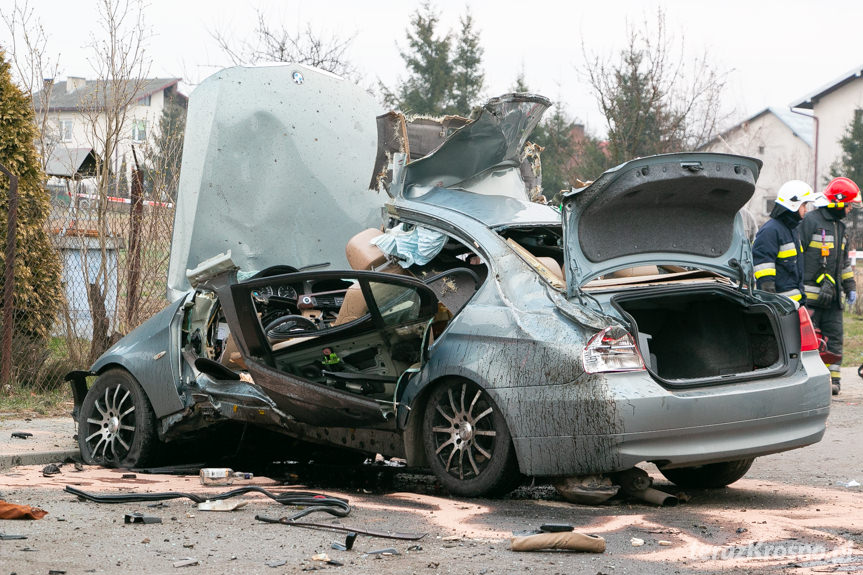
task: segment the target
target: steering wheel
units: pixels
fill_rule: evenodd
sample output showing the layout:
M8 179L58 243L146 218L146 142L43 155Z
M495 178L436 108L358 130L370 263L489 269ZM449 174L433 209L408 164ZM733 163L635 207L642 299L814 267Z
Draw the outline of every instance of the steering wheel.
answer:
M312 320L301 315L290 314L281 316L270 322L264 327L264 331L268 339L276 341L283 341L289 339L295 332L310 331L314 331L318 329L317 324Z

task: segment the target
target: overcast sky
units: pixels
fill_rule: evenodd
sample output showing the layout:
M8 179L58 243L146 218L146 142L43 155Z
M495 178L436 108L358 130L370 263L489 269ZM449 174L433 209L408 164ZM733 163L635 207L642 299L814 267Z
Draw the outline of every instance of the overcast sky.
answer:
M627 29L646 20L654 21L657 7L664 9L668 33L685 42L684 58L690 60L706 51L717 69L728 73L727 106L739 121L769 106L787 106L863 63L863 0L779 1L749 0L613 0L583 1L437 0L434 4L441 16L441 30L456 29L466 6L470 6L482 40L487 97L508 92L522 68L531 90L564 102L569 113L598 135L604 132L604 122L578 70L583 69L582 41L590 53L610 57L622 48L628 38ZM149 0L144 13L151 35L148 42L152 76L185 78L186 91L215 71L230 64L211 36L216 30L240 39L254 30L256 7L265 11L273 25L303 30L308 23L320 36L354 37L347 56L365 77L364 86L380 80L392 87L405 72L398 48L405 46L405 31L420 2L412 0L282 0ZM31 0L49 36L49 52L60 54L60 76L93 76L88 45L91 34L98 34L96 0ZM15 0L0 0L0 7L7 11ZM0 30L0 41L7 43L6 28Z

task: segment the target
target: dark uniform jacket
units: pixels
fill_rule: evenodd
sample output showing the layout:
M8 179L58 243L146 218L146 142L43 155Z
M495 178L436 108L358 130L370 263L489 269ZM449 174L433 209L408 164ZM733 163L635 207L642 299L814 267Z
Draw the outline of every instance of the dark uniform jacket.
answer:
M798 302L802 299L804 291L803 272L803 248L797 232L797 222L790 218L775 218L771 217L758 231L752 247L755 276L757 288L778 293Z
M841 292L857 291L849 256L845 233L845 223L831 214L828 208L822 207L807 213L800 226L800 237L804 245L804 292L808 301L817 300L820 289L818 285L820 281L832 281L836 286L836 295L833 305L841 309L844 301L840 296ZM829 251L825 259L822 255L822 247L825 243Z

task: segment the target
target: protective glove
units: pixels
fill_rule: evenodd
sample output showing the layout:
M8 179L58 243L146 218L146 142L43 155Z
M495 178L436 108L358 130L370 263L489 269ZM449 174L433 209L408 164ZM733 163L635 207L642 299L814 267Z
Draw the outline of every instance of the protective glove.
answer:
M848 292L846 300L848 304L849 305L853 305L856 300L857 296L857 292L852 290Z

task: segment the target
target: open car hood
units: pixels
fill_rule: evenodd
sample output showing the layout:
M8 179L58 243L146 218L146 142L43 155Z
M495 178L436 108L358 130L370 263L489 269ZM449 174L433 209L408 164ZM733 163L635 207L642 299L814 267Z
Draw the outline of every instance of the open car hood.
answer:
M606 172L589 186L565 194L563 204L566 278L568 295L572 296L586 282L615 270L649 264L671 264L712 270L736 280L750 278L752 273L751 250L738 212L752 196L762 163L756 159L732 155L705 153L680 153L641 158L620 165Z
M168 278L168 296L174 299L189 287L185 271L216 255L230 250L234 262L245 271L259 270L287 262L297 267L329 262L336 268L346 268L345 244L357 231L378 225L385 195L367 189L369 167L374 163L377 141L376 116L381 112L371 96L358 86L335 75L301 65L290 64L255 67L235 67L218 72L201 83L190 97Z

